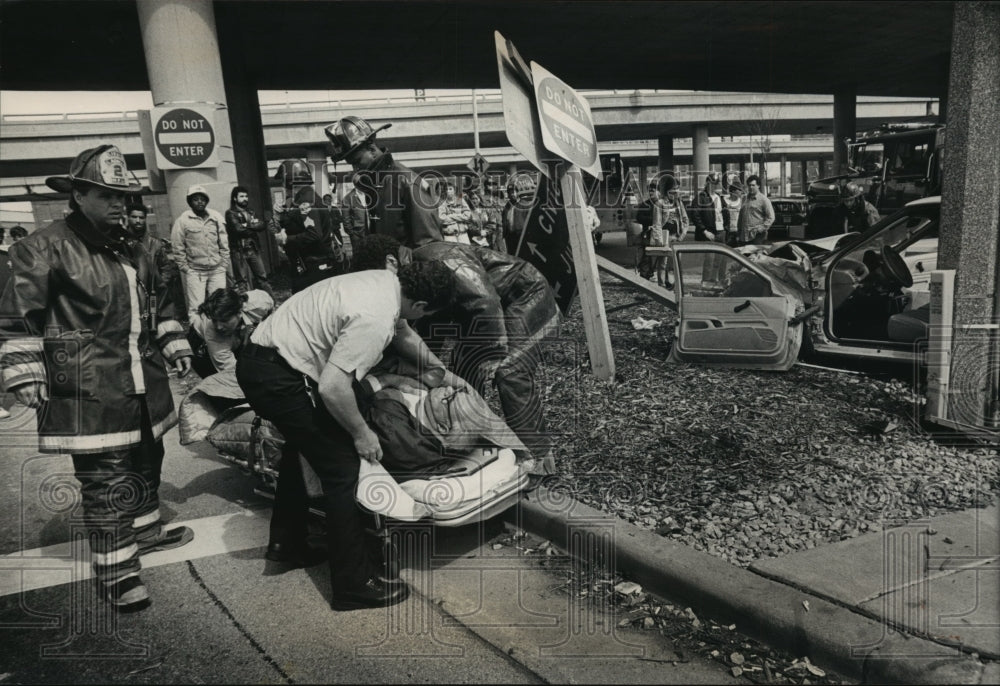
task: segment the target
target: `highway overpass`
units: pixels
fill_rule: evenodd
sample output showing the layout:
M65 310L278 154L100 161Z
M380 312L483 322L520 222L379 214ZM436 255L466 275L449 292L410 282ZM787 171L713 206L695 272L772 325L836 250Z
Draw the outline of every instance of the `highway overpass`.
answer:
M818 159L832 154L833 96L809 95L634 91L587 91L602 152L616 151L631 159L657 158L656 139L665 136L675 137L674 158L683 164L691 155L689 138L695 125L707 125L711 137L781 136L828 134L824 139L774 141L771 151L773 160L784 154L788 160ZM473 153L474 140L471 95L429 98L419 102L411 98L313 103L261 108L267 157L271 162L291 157L319 160L325 156L324 126L346 114L356 114L374 123L391 122L393 127L381 133L378 139L409 165L417 169L434 168L447 172L464 166ZM0 131L0 199L23 199L27 187L44 193L44 176L65 172L71 159L81 150L108 141L120 146L133 170L145 168L136 112L111 112L79 115L4 115ZM858 97L857 129L873 128L884 122L936 120L938 103L934 98ZM524 160L507 145L499 93L477 94L478 119L482 152L493 163L511 165ZM712 141L712 155L715 162L735 162L749 157L748 141Z

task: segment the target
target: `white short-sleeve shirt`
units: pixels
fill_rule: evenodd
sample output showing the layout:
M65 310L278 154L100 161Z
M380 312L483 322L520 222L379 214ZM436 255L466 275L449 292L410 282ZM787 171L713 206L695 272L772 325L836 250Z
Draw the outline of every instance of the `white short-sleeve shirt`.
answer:
M394 337L401 306L400 284L395 274L385 269L364 271L325 279L294 295L286 301L268 318L261 323L251 337L252 343L276 349L290 366L317 382L326 364L333 364L343 371L354 375L359 380L381 359L382 353Z

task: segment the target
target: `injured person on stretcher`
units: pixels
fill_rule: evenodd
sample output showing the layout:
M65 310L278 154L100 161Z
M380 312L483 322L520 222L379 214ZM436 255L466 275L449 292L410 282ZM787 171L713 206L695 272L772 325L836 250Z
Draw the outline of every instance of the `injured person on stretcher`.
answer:
M353 388L364 419L378 437L383 453L381 464L361 460L356 496L359 503L371 512L407 522L428 518L438 525L454 526L491 517L511 507L529 482L530 452L503 419L493 412L482 396L470 387L436 386L427 376L440 370L419 371L395 356L387 356ZM280 459L301 459L309 495L321 496L320 483L304 460L285 449L283 437L271 423L257 416L249 406L241 402L242 394L233 372L222 372L203 379L181 403L179 410L181 444L207 440L218 450L221 458L251 473L271 490L276 484Z

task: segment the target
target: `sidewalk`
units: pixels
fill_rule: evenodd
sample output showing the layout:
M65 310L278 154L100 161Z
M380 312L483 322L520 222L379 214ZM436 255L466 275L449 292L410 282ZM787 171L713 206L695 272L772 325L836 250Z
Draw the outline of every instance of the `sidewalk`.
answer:
M823 547L755 563L750 569L739 568L715 556L678 544L557 493L541 489L508 515L513 522L566 548L571 553L601 549L594 541L612 541L618 571L653 593L682 602L721 621L735 623L741 632L865 683L1000 683L1000 662L982 662L979 658L1000 659L1000 613L997 600L1000 577L1000 530L997 507L956 512Z

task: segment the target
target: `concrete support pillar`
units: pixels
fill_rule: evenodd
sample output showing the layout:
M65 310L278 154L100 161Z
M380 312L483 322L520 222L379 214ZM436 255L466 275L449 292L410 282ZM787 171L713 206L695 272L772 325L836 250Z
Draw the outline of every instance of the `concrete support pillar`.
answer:
M201 104L226 110L227 104L212 0L166 0L151 2L136 0L138 15L153 102L157 106ZM172 217L176 217L188 208L185 198L187 186L195 184L205 186L210 198L210 207L223 211L227 208L231 189L238 182L233 151L233 139L227 116L216 117L215 141L219 149L219 167L212 169L165 170L165 179Z
M783 154L779 156L779 195L783 196L788 195L788 175L786 167L787 165L787 156Z
M710 155L709 134L707 125L698 125L693 128L692 147L692 160L693 166L692 170L694 187L699 189L703 186L705 177L710 170Z
M224 74L226 101L229 107L229 121L233 136L240 143L233 148L238 183L250 189L250 208L261 218L272 212L273 203L270 188L261 114L256 80L247 68L245 56L258 47L257 42L237 26L240 8L232 3L216 3L215 15L220 43L220 54ZM268 270L278 263L279 254L276 243L269 235L258 238L262 257Z
M801 170L802 188L801 193L805 194L809 184L808 173L808 161L802 160L801 162L800 160Z
M674 140L673 136L660 136L658 139L658 151L657 166L659 172L668 171L672 170L674 166Z
M947 162L944 171L938 269L956 269L951 359L949 418L962 424L1000 426L1000 403L997 393L1000 346L1000 331L965 328L971 325L996 324L1000 321L1000 304L998 234L1000 198L1000 75L1000 5L984 2L957 3L955 7L948 98Z
M854 140L856 133L856 110L857 90L856 85L852 84L837 90L834 94L833 151L833 175L847 173L847 148L845 144L845 139Z

